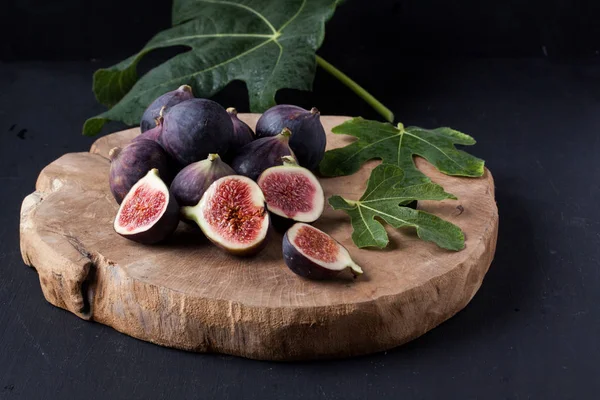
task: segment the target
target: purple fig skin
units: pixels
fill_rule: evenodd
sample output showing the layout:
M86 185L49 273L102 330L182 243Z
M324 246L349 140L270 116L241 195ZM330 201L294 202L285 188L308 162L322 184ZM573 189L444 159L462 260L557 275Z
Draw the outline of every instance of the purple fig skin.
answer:
M118 204L120 204L131 188L153 168L158 169L166 182L170 184L172 177L171 167L169 157L162 147L156 142L149 140L138 140L132 142L123 148L115 148L110 151L109 156L111 163L109 176L110 190Z
M158 139L162 131L162 123L157 124L154 128L153 128L144 132L141 134L135 137L132 141L145 140L150 140L158 143Z
M264 113L257 122L256 133L257 138L273 136L278 134L283 128L287 128L291 130L292 134L290 141L290 146L297 158L299 165L311 170L316 170L324 155L326 144L326 135L323 127L320 121L320 112L314 107L310 110L306 110L300 107L292 105L278 105L271 108Z
M254 132L252 130L247 124L239 119L237 115L237 109L231 107L226 110L230 116L233 124L234 131L233 136L234 136L230 146L229 152L233 154L247 144L253 141L255 138Z
M233 138L233 124L229 115L222 106L215 102L207 99L191 99L173 106L164 117L163 129L158 141L170 156L182 167L204 159L211 153L222 154L226 153Z
M142 116L140 124L140 128L143 133L153 128L157 125L156 120L160 117L162 108L165 107L164 113L172 107L184 101L194 98L191 87L187 85L182 85L177 89L166 93L160 96L149 105Z
M217 154L210 154L207 159L190 164L179 172L173 180L170 190L180 206L193 206L197 204L208 187L216 180L229 175L234 175L235 171L231 167L221 160Z
M263 171L273 166L282 165L282 156L295 156L294 152L289 148L290 132L286 127L279 135L257 139L240 149L232 161L231 166L237 174L245 176L256 181Z
M124 234L117 231L119 235L127 239L143 244L155 244L164 240L174 233L179 223L179 206L173 196L169 193L166 184L164 189L167 191L168 201L166 209L163 214L148 230L134 234Z

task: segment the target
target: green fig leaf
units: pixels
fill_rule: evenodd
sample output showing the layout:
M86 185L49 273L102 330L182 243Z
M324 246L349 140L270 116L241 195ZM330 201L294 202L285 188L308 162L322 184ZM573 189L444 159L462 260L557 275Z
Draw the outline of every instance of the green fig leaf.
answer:
M329 197L329 203L335 210L343 210L350 216L353 229L352 238L357 247L374 247L385 248L390 241L381 220L396 228L411 227L416 229L417 235L423 240L433 242L442 248L457 251L464 249L464 235L459 227L434 215L404 206L414 200L433 200L456 199L453 195L446 193L442 187L430 181L423 181L407 180L403 171L400 167L390 164L381 164L373 170L367 184L367 188L361 198L357 201L349 200L337 195Z
M470 136L450 128L444 127L430 130L417 127L405 127L400 124L396 126L389 124L357 117L347 121L333 128L332 132L336 134L342 134L354 136L359 139L344 147L327 151L320 165L320 172L326 176L339 176L353 174L367 161L373 159L381 159L383 163L395 165L403 169L407 182L426 182L430 180L416 168L413 158L416 154L426 159L431 163L441 172L450 175L473 177L481 176L484 171L484 161L456 148L455 145L475 145L475 140Z
M339 0L175 0L173 7L173 27L157 34L138 53L111 67L96 71L94 75L93 90L98 101L111 109L86 121L83 131L84 135L96 135L107 120L118 120L130 125L138 124L144 110L155 98L184 84L192 86L195 97L210 97L234 80L244 81L248 89L251 111L261 112L274 105L276 92L282 88L311 90L316 67L315 52L322 44L324 37L324 23L331 18ZM189 50L175 56L151 70L139 79L136 70L138 64L144 56L153 50L173 46L186 46Z

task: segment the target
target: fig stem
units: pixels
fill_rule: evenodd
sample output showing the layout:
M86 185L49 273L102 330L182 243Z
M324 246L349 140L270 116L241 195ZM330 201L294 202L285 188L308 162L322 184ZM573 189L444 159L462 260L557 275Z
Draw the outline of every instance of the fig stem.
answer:
M164 113L167 107L166 106L162 106L159 112L159 117L157 118L160 118L162 120L164 117Z
M119 147L115 147L111 149L110 148L108 155L109 159L112 161L118 156L122 149Z
M280 134L281 135L284 137L290 137L292 133L290 129L286 127L287 128L283 128Z
M352 274L356 277L364 273L363 272L362 268L359 265L352 261L353 262L350 262L348 266L351 270Z
M219 155L215 153L212 153L208 155L207 159L210 161L214 161L220 158L220 156Z
M232 107L227 108L226 110L229 114L236 115L237 115L237 111L236 108Z
M182 215L186 218L195 222L197 222L196 211L196 206L183 206L185 207L181 207L180 211Z
M178 89L178 90L187 92L191 94L193 94L192 89L193 88L189 85L181 85Z
M394 118L393 112L385 106L371 94L341 71L318 55L316 55L316 60L318 65L336 78L349 88L356 94L364 100L388 122L393 122Z
M298 166L298 164L294 157L289 155L287 156L283 156L281 157L283 164L283 165L290 166Z

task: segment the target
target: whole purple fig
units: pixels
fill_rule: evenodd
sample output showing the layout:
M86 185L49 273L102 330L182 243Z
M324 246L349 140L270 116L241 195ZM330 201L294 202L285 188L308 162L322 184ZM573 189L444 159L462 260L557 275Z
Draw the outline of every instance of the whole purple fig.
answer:
M163 127L159 142L170 156L182 167L206 158L211 153L224 154L228 149L233 137L233 124L229 115L222 106L212 100L204 99L191 99L173 106L164 117Z
M326 143L326 135L323 127L320 121L320 112L314 107L309 111L297 106L291 105L278 105L271 108L264 113L257 122L256 131L257 138L273 136L278 134L283 128L287 128L291 130L292 134L290 141L290 146L294 153L300 165L311 170L316 170L324 155Z
M115 147L109 152L109 156L111 163L109 177L110 189L116 201L120 204L131 188L152 169L157 169L167 185L171 182L172 176L169 158L167 154L159 144L151 140L138 140L133 142L122 148Z
M244 146L249 143L253 141L255 137L254 133L250 127L244 122L239 119L237 115L237 109L231 107L226 110L230 116L233 124L233 139L230 145L229 153L235 153Z
M142 116L140 126L142 133L154 128L157 124L157 120L162 116L161 111L164 107L163 113L167 112L172 107L182 102L193 98L192 88L187 85L182 85L177 89L166 93L160 96L149 105Z
M290 135L293 136L288 128L284 128L281 133L275 136L257 139L241 148L230 164L237 174L245 176L255 180L268 168L283 164L282 157L286 156L290 156L294 157L294 152L289 148Z
M193 206L197 204L206 190L213 182L222 177L235 174L235 172L231 167L221 160L218 154L209 154L207 159L190 164L178 173L174 179L170 187L170 191L180 206Z

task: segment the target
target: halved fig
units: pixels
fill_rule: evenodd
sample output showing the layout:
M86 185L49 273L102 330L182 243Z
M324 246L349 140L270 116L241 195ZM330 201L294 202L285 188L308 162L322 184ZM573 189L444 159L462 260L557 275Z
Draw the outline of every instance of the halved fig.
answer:
M324 195L322 187L316 177L307 169L299 166L293 157L289 156L282 157L283 165L269 168L260 175L257 182L264 194L268 210L274 214L300 222L315 222L321 215L324 208Z
M240 175L246 176L255 181L262 172L271 167L281 165L283 156L295 156L289 145L289 141L292 133L289 129L284 128L280 133L274 136L261 138L253 141L241 148L237 153L231 163L232 168Z
M269 227L269 215L265 208L264 197L258 185L253 181L246 177L238 175L231 175L216 180L206 191L197 205L190 207L182 207L182 213L186 218L195 221L206 236L215 244L228 252L238 255L248 255L256 253L263 248Z
M179 220L179 208L176 201L170 194L167 185L161 180L158 169L152 169L133 186L122 202L114 222L114 230L120 235L128 239L145 244L154 244L165 239L176 230Z
M190 164L179 172L174 179L170 187L171 192L180 206L192 206L197 204L206 190L214 181L225 176L231 175L235 175L235 171L231 167L221 160L218 154L209 154L209 156L204 160Z
M256 138L273 136L278 134L284 128L288 128L292 131L292 136L290 140L290 146L294 153L297 160L300 165L311 170L316 170L324 155L326 144L326 135L323 127L320 121L320 112L314 107L310 110L306 110L300 107L292 105L282 104L273 107L267 110L259 119L256 126Z
M141 119L140 126L142 133L154 128L158 123L160 117L172 107L182 102L193 98L192 88L188 85L181 85L178 89L165 93L154 100L147 108L143 114Z
M363 273L362 268L352 260L346 248L326 233L310 225L303 223L296 223L284 235L282 248L285 264L295 273L306 278L318 280L332 278L348 268L355 277Z

